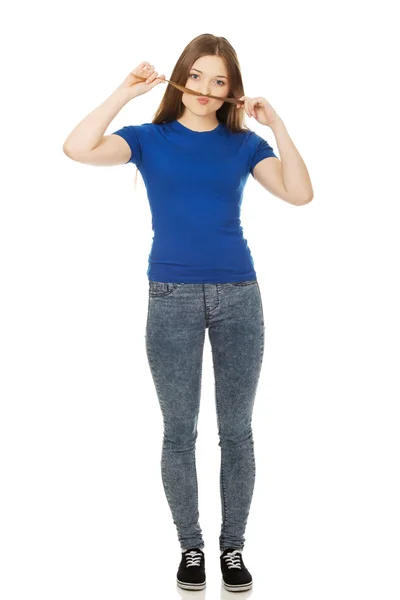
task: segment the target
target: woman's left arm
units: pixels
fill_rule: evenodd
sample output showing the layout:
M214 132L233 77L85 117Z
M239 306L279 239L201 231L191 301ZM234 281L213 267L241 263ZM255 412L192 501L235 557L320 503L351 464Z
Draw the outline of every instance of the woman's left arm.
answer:
M287 192L295 197L303 198L304 203L310 202L313 198L313 190L309 174L306 166L301 156L290 137L283 121L279 119L275 122L271 123L270 127L274 134L279 152L282 168L282 179Z
M290 137L283 121L264 97L249 98L243 95L240 100L244 100L244 104L242 105L249 117L255 117L260 124L270 127L274 134L279 152L281 164L282 178L283 184L288 194L294 198L300 198L302 205L309 202L314 198L313 190L309 174L306 166L301 156Z

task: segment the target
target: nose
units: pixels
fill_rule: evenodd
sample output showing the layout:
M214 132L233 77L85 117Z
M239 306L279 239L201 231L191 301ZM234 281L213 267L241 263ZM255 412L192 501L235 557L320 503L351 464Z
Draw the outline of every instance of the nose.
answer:
M202 86L202 88L198 91L203 95L208 95L210 93L208 84L207 86Z

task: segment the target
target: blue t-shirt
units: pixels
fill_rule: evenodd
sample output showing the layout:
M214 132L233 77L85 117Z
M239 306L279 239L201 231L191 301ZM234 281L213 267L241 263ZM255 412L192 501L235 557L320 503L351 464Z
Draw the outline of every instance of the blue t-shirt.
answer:
M135 164L141 173L146 187L152 218L153 239L148 261L147 279L159 282L214 283L238 282L256 279L253 259L240 223L240 211L244 188L249 175L257 163L267 157L277 157L268 142L251 130L233 134L222 121L211 131L195 132L175 120L167 123L158 124L148 123L126 126L114 132L126 140L131 149L131 157L128 162Z

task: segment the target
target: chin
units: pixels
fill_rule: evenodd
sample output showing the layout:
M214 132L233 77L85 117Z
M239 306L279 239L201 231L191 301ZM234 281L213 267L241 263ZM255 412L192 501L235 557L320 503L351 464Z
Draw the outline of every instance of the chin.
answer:
M210 108L207 104L207 107L203 107L196 102L195 100L196 104L186 107L192 112L199 116L203 116L207 114L207 115L215 111L213 109L210 110Z
M202 115L209 114L213 112L215 112L216 111L208 106L206 107L202 107L200 104L199 108L197 105L194 109L194 112L199 115L201 116Z

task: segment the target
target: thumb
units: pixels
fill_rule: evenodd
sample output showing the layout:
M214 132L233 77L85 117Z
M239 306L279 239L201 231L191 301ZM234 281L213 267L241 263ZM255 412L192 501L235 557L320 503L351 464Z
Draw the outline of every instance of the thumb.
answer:
M165 75L162 74L155 78L154 80L149 86L150 89L159 84L162 82L165 82Z

